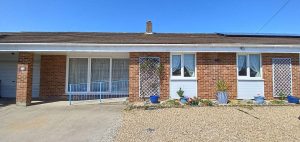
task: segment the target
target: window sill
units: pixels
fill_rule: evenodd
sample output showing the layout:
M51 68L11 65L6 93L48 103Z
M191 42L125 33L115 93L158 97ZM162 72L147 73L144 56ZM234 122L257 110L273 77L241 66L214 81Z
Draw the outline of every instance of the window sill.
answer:
M194 78L170 78L171 81L175 81L179 80L180 82L180 80L185 81L196 81L198 79L196 78L192 77Z
M237 79L243 81L243 80L256 81L264 81L264 79L262 78L239 78Z

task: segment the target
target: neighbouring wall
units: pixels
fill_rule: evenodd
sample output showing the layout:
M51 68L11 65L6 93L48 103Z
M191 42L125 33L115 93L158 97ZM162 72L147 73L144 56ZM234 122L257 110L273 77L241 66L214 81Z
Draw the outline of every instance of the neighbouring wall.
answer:
M65 94L65 90L66 72L66 56L64 55L41 55L41 61L40 80L40 97L59 96L61 96Z
M216 91L217 93L216 86L216 81L220 79L224 80L227 83L229 96L230 99L236 99L237 95L237 80L236 59L236 53L197 53L197 79L198 85L197 90L198 88L198 97L206 99L215 99Z
M291 58L292 60L292 92L294 96L296 96L300 97L300 75L299 58L299 54L287 54L279 53L281 54L269 53L263 53L262 56L262 60L264 84L264 92L266 99L274 99L273 94L273 81L272 62L272 58Z
M141 101L141 99L139 96L139 57L160 57L160 61L163 66L163 70L162 72L160 84L161 84L160 89L160 98L161 100L165 100L169 98L169 91L170 65L170 53L147 53L141 52L143 53L137 52L131 52L130 54L129 73L129 101L132 102L137 101Z

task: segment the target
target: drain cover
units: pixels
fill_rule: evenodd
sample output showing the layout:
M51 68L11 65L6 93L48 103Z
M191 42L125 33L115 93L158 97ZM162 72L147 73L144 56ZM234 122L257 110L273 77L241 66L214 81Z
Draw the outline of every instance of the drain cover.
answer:
M150 133L151 133L155 131L155 129L151 128L146 129L146 131Z

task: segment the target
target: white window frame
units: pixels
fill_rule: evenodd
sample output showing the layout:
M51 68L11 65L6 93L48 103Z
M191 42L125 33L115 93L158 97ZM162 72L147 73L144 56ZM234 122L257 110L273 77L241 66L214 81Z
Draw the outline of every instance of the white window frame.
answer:
M70 93L76 94L85 93L101 93L99 92L92 92L90 87L91 79L91 59L110 59L109 80L110 81L109 86L109 90L105 92L100 92L103 93L110 93L112 88L112 60L115 59L127 59L129 58L121 57L106 57L88 56L67 56L66 69L66 76L65 80L66 84L65 85L65 91L66 95ZM70 92L68 91L69 83L69 59L73 59L71 58L81 58L88 59L88 63L87 82L87 91L85 92Z
M240 53L236 54L236 64L237 76L239 80L263 80L263 76L262 61L262 57L260 53ZM261 76L259 77L250 77L250 56L248 55L259 55L260 57L260 70ZM241 55L245 55L247 60L246 64L247 68L247 75L245 76L239 76L238 61L238 56L240 56Z
M190 52L186 52L182 53L171 53L170 56L170 79L173 80L196 80L197 78L197 58L196 53ZM195 76L193 77L184 77L184 55L187 54L193 54L195 58ZM172 71L172 61L173 55L180 55L181 57L181 75L179 76L173 76Z

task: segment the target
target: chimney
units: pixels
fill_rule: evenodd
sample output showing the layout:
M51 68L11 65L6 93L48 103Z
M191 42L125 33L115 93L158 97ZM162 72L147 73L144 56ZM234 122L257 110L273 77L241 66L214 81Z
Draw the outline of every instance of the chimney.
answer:
M146 22L146 33L144 34L153 34L152 29L152 22L150 20Z

